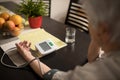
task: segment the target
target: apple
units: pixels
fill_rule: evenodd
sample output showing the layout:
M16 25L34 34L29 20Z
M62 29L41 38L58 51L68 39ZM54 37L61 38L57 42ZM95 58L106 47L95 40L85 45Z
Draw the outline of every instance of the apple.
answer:
M14 29L15 27L15 26L14 22L9 20L10 21L6 21L4 24L4 28L5 26L6 30L10 31Z

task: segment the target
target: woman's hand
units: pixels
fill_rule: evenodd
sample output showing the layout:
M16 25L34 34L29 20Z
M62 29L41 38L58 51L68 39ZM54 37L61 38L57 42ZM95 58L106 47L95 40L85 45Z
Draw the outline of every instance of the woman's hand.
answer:
M16 43L16 45L17 49L20 54L21 55L22 55L25 60L29 62L30 61L35 58L31 53L30 50L31 43L30 43L27 41L22 41L24 42Z
M30 49L30 45L32 44L27 41L22 41L24 42L17 43L16 46L18 50L18 51L23 57L27 62L29 62L34 59L36 58L31 54ZM36 59L37 60L32 61L32 63L30 63L31 68L40 76L42 77L44 74L51 70L48 66Z
M99 55L99 53L100 47L95 43L96 42L92 40L89 46L88 53L87 58L88 56L88 62L92 62L96 60L96 59Z

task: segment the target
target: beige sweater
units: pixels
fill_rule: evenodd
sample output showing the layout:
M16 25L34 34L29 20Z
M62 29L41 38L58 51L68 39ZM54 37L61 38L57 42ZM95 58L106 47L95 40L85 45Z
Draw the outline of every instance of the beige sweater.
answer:
M118 52L111 52L110 55L106 56L101 57L103 58L98 59L92 63L88 63L82 67L81 66L77 66L74 70L69 70L71 71L65 72L59 71L55 73L52 79L53 80L120 80L120 51L116 51Z

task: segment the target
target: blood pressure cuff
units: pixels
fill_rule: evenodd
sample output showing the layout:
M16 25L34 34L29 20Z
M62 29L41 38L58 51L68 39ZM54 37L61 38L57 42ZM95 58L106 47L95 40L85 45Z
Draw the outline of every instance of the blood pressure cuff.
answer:
M51 80L54 74L58 71L60 70L54 69L53 69L49 71L43 75L43 79L46 80Z

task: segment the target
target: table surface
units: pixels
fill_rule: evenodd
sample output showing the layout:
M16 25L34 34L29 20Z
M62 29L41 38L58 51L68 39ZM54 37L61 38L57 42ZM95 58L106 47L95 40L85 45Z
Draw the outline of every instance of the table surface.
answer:
M71 69L74 69L76 65L82 65L80 66L84 65L87 59L87 55L88 47L90 42L90 38L89 34L88 34L84 32L79 32L81 31L77 29L76 34L76 42L73 44L67 44L69 45L65 47L48 55L41 58L41 61L48 65L48 66L52 68L56 68L60 70L67 71ZM13 69L3 66L0 62L0 79L3 80L9 80L7 79L12 80L42 80L37 74L36 75L28 65L27 67L20 69ZM48 17L43 17L43 23L42 25L45 30L55 36L63 41L65 41L65 28L68 26L64 24L56 21ZM16 5L15 3L11 2L7 2L3 3L0 3L0 5L2 5L9 9L13 11L15 9ZM12 64L12 63L8 57L6 55L5 57L5 62L10 63L8 64ZM0 48L0 56L1 58L3 52ZM0 39L0 43L4 42L5 41ZM13 37L15 38L10 39L11 41L15 39L17 37ZM8 41L7 39L6 41Z

